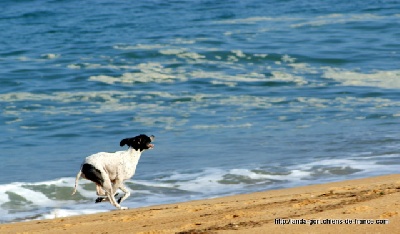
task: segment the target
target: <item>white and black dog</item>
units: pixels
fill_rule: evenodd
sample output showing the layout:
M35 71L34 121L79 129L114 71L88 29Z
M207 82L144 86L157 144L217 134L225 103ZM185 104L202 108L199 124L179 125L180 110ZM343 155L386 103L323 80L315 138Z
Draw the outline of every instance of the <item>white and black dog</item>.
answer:
M149 137L143 134L135 137L123 139L120 143L121 147L125 145L129 147L127 151L120 151L113 153L100 152L87 157L82 164L81 168L76 177L75 186L72 195L76 193L78 181L81 176L86 179L93 181L96 185L97 196L104 196L96 198L96 203L108 200L118 209L127 209L127 207L121 207L120 203L130 196L130 192L123 184L124 181L131 178L135 173L136 167L143 151L155 147L151 143L155 138L153 135ZM115 199L117 189L121 189L125 194L117 201Z

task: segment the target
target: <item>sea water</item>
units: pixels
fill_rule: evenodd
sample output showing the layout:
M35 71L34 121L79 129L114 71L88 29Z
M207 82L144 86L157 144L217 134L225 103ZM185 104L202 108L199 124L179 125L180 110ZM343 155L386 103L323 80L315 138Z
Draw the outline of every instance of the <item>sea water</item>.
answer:
M125 150L118 145L121 139L141 134L156 135L155 148L143 153L134 177L126 183L132 194L124 203L129 207L138 207L342 180L394 173L398 173L400 164L400 43L400 3L396 1L368 1L235 0L219 1L191 0L169 1L122 1L100 0L84 2L72 0L5 0L0 3L0 145L0 223L60 217L114 210L110 203L95 204L95 187L90 181L80 179L77 195L71 196L76 175L84 158L94 153Z

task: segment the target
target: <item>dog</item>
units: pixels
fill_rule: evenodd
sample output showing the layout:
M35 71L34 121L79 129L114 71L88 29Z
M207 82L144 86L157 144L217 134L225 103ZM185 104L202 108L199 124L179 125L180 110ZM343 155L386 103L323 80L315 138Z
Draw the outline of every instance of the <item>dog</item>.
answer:
M125 151L119 151L112 153L101 152L88 156L83 162L79 171L76 176L75 185L72 195L76 194L78 182L81 176L86 179L90 180L96 184L96 192L99 197L96 199L96 203L108 200L113 205L118 209L123 210L127 209L127 207L123 207L119 204L130 196L130 192L123 184L124 181L131 178L135 173L136 167L143 151L154 148L154 145L150 143L156 138L152 135L149 138L147 135L142 134L132 138L126 138L120 141L120 146L128 145L129 149ZM124 194L117 202L115 198L118 194L116 193L119 188Z

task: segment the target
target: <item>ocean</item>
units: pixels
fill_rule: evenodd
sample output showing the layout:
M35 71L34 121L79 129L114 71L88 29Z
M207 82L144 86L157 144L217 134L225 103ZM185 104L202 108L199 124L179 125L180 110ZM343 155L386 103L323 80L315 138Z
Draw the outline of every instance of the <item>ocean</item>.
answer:
M143 153L134 177L126 182L132 194L123 204L131 208L208 198L395 173L399 172L400 160L400 30L400 2L387 0L324 1L308 0L235 0L217 1L195 0L132 1L108 0L83 1L69 0L3 0L0 4L0 162L0 223L53 218L115 210L110 203L95 204L95 188L91 182L81 178L77 194L71 196L76 175L84 158L94 153L127 150L118 145L121 139L141 134L156 135L155 148Z

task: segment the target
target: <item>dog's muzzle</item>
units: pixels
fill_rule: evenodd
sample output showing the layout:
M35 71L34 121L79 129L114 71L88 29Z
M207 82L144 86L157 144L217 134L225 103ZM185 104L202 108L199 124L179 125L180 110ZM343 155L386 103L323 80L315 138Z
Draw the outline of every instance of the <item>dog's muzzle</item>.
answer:
M147 143L147 147L150 149L153 149L154 148L154 144L149 143L148 145ZM151 141L154 141L155 140L155 136L153 135L151 135L150 138Z
M147 144L148 149L153 149L154 148L154 144Z

